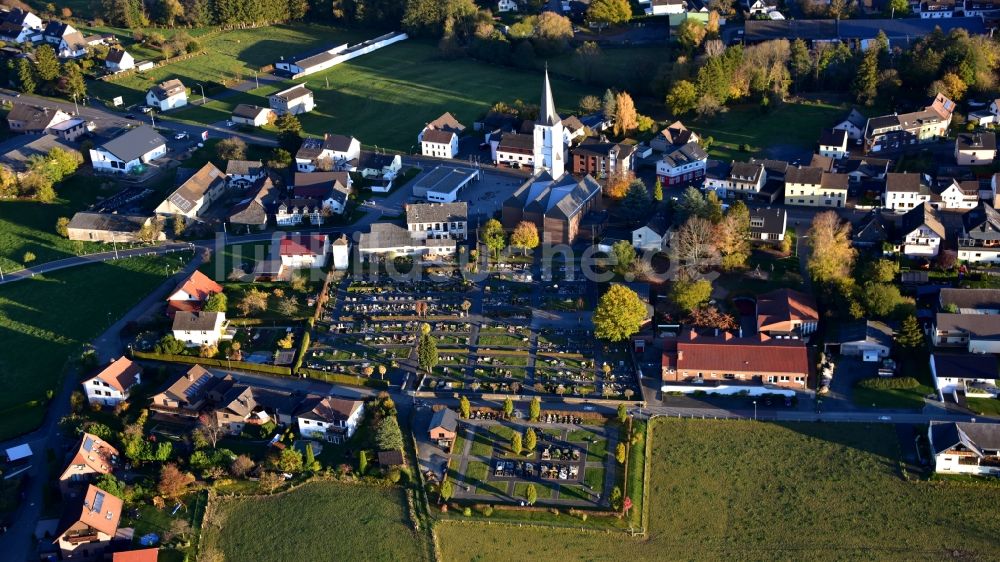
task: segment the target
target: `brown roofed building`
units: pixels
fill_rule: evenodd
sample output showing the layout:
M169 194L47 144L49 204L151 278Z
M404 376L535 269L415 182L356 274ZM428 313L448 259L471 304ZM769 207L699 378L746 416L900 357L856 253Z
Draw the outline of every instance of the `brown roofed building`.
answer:
M153 396L150 409L156 412L190 418L198 416L205 405L208 397L208 393L219 380L200 365L195 365L171 384L167 389Z
M180 215L191 219L195 219L201 216L207 208L223 194L226 184L226 175L213 164L208 162L183 183L165 200L154 210L156 214L169 216Z
M809 375L810 363L806 346L801 340L787 340L773 339L761 334L756 337L738 338L728 332L720 337L701 336L692 330L674 339L666 340L661 363L662 381L672 382L757 383L795 389L806 389Z
M604 142L594 139L587 139L571 150L572 160L572 173L580 175L588 174L598 177L626 174L632 170L635 150L635 146L620 143Z
M246 198L242 200L230 211L229 222L235 225L243 225L256 227L262 230L267 226L269 214L268 209L272 202L271 193L275 186L268 176L256 182L256 186Z
M116 535L123 506L123 500L93 485L88 485L86 492L82 497L65 506L63 515L56 528L56 537L53 543L58 545L63 559L93 558L100 559L111 541Z
M789 289L779 289L757 297L757 328L759 332L772 337L797 339L807 336L816 331L819 318L815 299L810 295Z
M70 115L62 110L31 104L18 102L13 104L7 116L9 128L13 132L32 134L42 134L48 131L53 126L71 119Z
M120 357L98 373L93 377L84 381L83 385L88 401L91 405L108 406L115 406L121 402L128 400L130 389L141 382L142 368L125 357Z
M577 179L567 174L555 181L547 172L529 179L504 202L502 210L502 222L505 228L512 229L522 220L534 223L545 242L571 244L582 236L591 234L580 226L587 213L602 211L602 186L590 175Z
M58 478L60 489L64 497L77 497L83 490L85 484L93 482L98 476L111 473L117 463L120 454L116 448L92 434L84 432L81 437L80 442L70 462Z
M297 424L301 436L324 440L333 443L344 443L353 436L363 416L365 402L329 396L309 395L302 403L296 413Z

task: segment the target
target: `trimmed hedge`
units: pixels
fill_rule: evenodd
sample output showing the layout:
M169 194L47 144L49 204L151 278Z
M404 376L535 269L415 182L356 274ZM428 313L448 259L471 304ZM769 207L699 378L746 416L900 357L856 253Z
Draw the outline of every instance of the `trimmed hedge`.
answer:
M858 387L876 390L901 389L910 389L917 388L920 384L914 377L892 377L888 378L878 377L874 377L861 380L857 384Z
M183 355L161 354L148 352L132 351L133 358L188 364L197 364L205 367L232 368L238 370L286 376L291 376L291 368L283 367L245 362L211 358L205 358Z
M307 377L332 383L385 389L389 387L389 382L383 380L366 378L364 377L325 372L307 368L301 368L298 373Z

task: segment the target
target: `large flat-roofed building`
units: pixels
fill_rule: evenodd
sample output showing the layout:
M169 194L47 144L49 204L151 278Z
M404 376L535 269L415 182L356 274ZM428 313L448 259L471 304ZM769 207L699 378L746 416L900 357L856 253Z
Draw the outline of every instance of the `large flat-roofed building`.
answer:
M413 197L422 197L432 202L447 203L455 202L463 189L473 181L479 179L479 171L466 168L459 168L447 166L438 166L429 172L420 177L413 183Z

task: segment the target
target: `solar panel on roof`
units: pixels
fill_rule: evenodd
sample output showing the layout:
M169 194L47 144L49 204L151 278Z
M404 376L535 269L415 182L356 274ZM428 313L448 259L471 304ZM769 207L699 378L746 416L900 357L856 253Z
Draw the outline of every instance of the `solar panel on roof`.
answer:
M191 384L185 391L185 396L189 398L198 392L199 389L206 384L209 378L208 376L202 376Z
M93 438L87 437L84 442L83 445L83 449L88 452L92 450L94 442Z
M101 512L105 495L103 492L97 492L95 495L92 511L97 512Z

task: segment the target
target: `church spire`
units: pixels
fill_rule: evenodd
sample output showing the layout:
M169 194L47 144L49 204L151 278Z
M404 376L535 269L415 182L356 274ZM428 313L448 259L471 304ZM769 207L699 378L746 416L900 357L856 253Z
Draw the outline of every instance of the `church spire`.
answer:
M539 112L539 123L549 126L559 123L560 119L555 109L546 62L544 81L544 86L541 104Z

